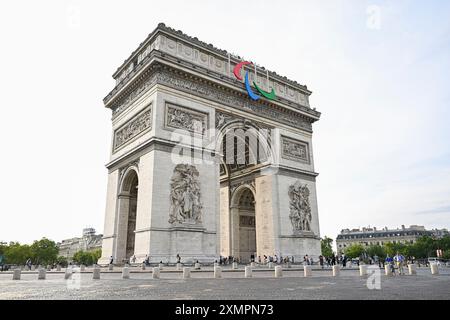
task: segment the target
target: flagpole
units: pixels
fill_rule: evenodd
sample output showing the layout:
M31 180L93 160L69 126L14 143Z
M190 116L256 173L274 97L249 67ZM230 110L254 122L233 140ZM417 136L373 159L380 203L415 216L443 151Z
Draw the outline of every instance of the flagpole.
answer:
M270 90L269 81L269 72L270 71L266 70L267 74L266 72L267 78L267 86L268 90Z
M254 67L255 77L255 83L257 83L257 70L256 63L254 63Z
M228 53L228 76L231 77L231 60L230 53Z

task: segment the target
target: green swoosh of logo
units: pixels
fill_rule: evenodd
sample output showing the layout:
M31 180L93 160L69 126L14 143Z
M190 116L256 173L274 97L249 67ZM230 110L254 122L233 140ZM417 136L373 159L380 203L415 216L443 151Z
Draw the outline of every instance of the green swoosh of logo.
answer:
M273 100L275 100L276 97L274 89L272 87L272 91L269 93L263 90L259 87L258 86L254 81L253 83L255 87L261 95L268 99Z

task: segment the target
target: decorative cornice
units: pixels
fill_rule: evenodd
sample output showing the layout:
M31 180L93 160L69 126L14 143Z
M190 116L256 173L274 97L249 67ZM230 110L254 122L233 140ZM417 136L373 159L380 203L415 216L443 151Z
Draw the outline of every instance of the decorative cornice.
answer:
M214 101L242 111L246 111L267 119L274 120L312 133L312 124L317 118L266 101L259 101L255 102L251 101L241 92L218 84L214 82L171 67L158 62L155 62L146 70L132 83L111 102L109 106L113 111L113 119L116 117L150 88L156 84L160 84Z
M176 30L167 26L163 23L159 23L158 25L137 48L132 53L113 74L113 78L115 78L132 63L136 60L138 56L153 39L160 33L164 33L176 37L200 48L211 52L223 58L227 58L230 57L234 63L240 62L243 58L232 54L224 50L217 48L212 44L201 41L196 37L192 37L184 33L180 30ZM279 75L275 72L266 70L263 66L256 66L263 72L268 72L270 77L288 84L301 90L311 94L306 85L302 85L295 81L291 80L284 76Z

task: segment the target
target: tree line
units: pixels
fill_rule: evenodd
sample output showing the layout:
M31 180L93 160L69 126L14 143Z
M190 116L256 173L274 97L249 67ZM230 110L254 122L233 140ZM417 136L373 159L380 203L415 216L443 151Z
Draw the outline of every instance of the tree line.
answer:
M34 241L31 245L25 244L21 244L18 242L0 243L0 259L1 264L25 265L28 259L30 259L33 265L51 265L58 264L63 266L67 266L68 262L67 258L63 256L58 256L59 250L57 244L53 241L44 237L40 240ZM94 251L79 251L75 253L72 259L77 264L91 265L97 262L101 255L101 250L99 249Z
M374 245L364 246L360 244L353 244L344 249L344 254L349 258L372 257L377 256L383 259L388 255L392 257L398 252L407 257L414 257L417 259L425 259L429 257L437 257L437 250L442 250L443 255L442 259L450 259L450 236L447 235L439 239L436 239L430 236L423 236L417 239L416 243L394 243L390 242L382 245ZM334 254L332 248L332 244L333 240L327 237L321 240L322 250L322 255L329 257Z

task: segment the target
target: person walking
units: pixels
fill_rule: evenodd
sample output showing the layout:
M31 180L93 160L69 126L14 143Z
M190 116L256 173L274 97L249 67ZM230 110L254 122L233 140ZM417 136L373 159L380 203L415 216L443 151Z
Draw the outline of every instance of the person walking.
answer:
M319 263L322 269L324 269L324 258L321 254L319 257Z
M394 257L394 259L393 259L396 265L398 270L398 274L400 275L404 274L403 266L404 264L405 259L403 255L401 255L398 251L397 253Z

